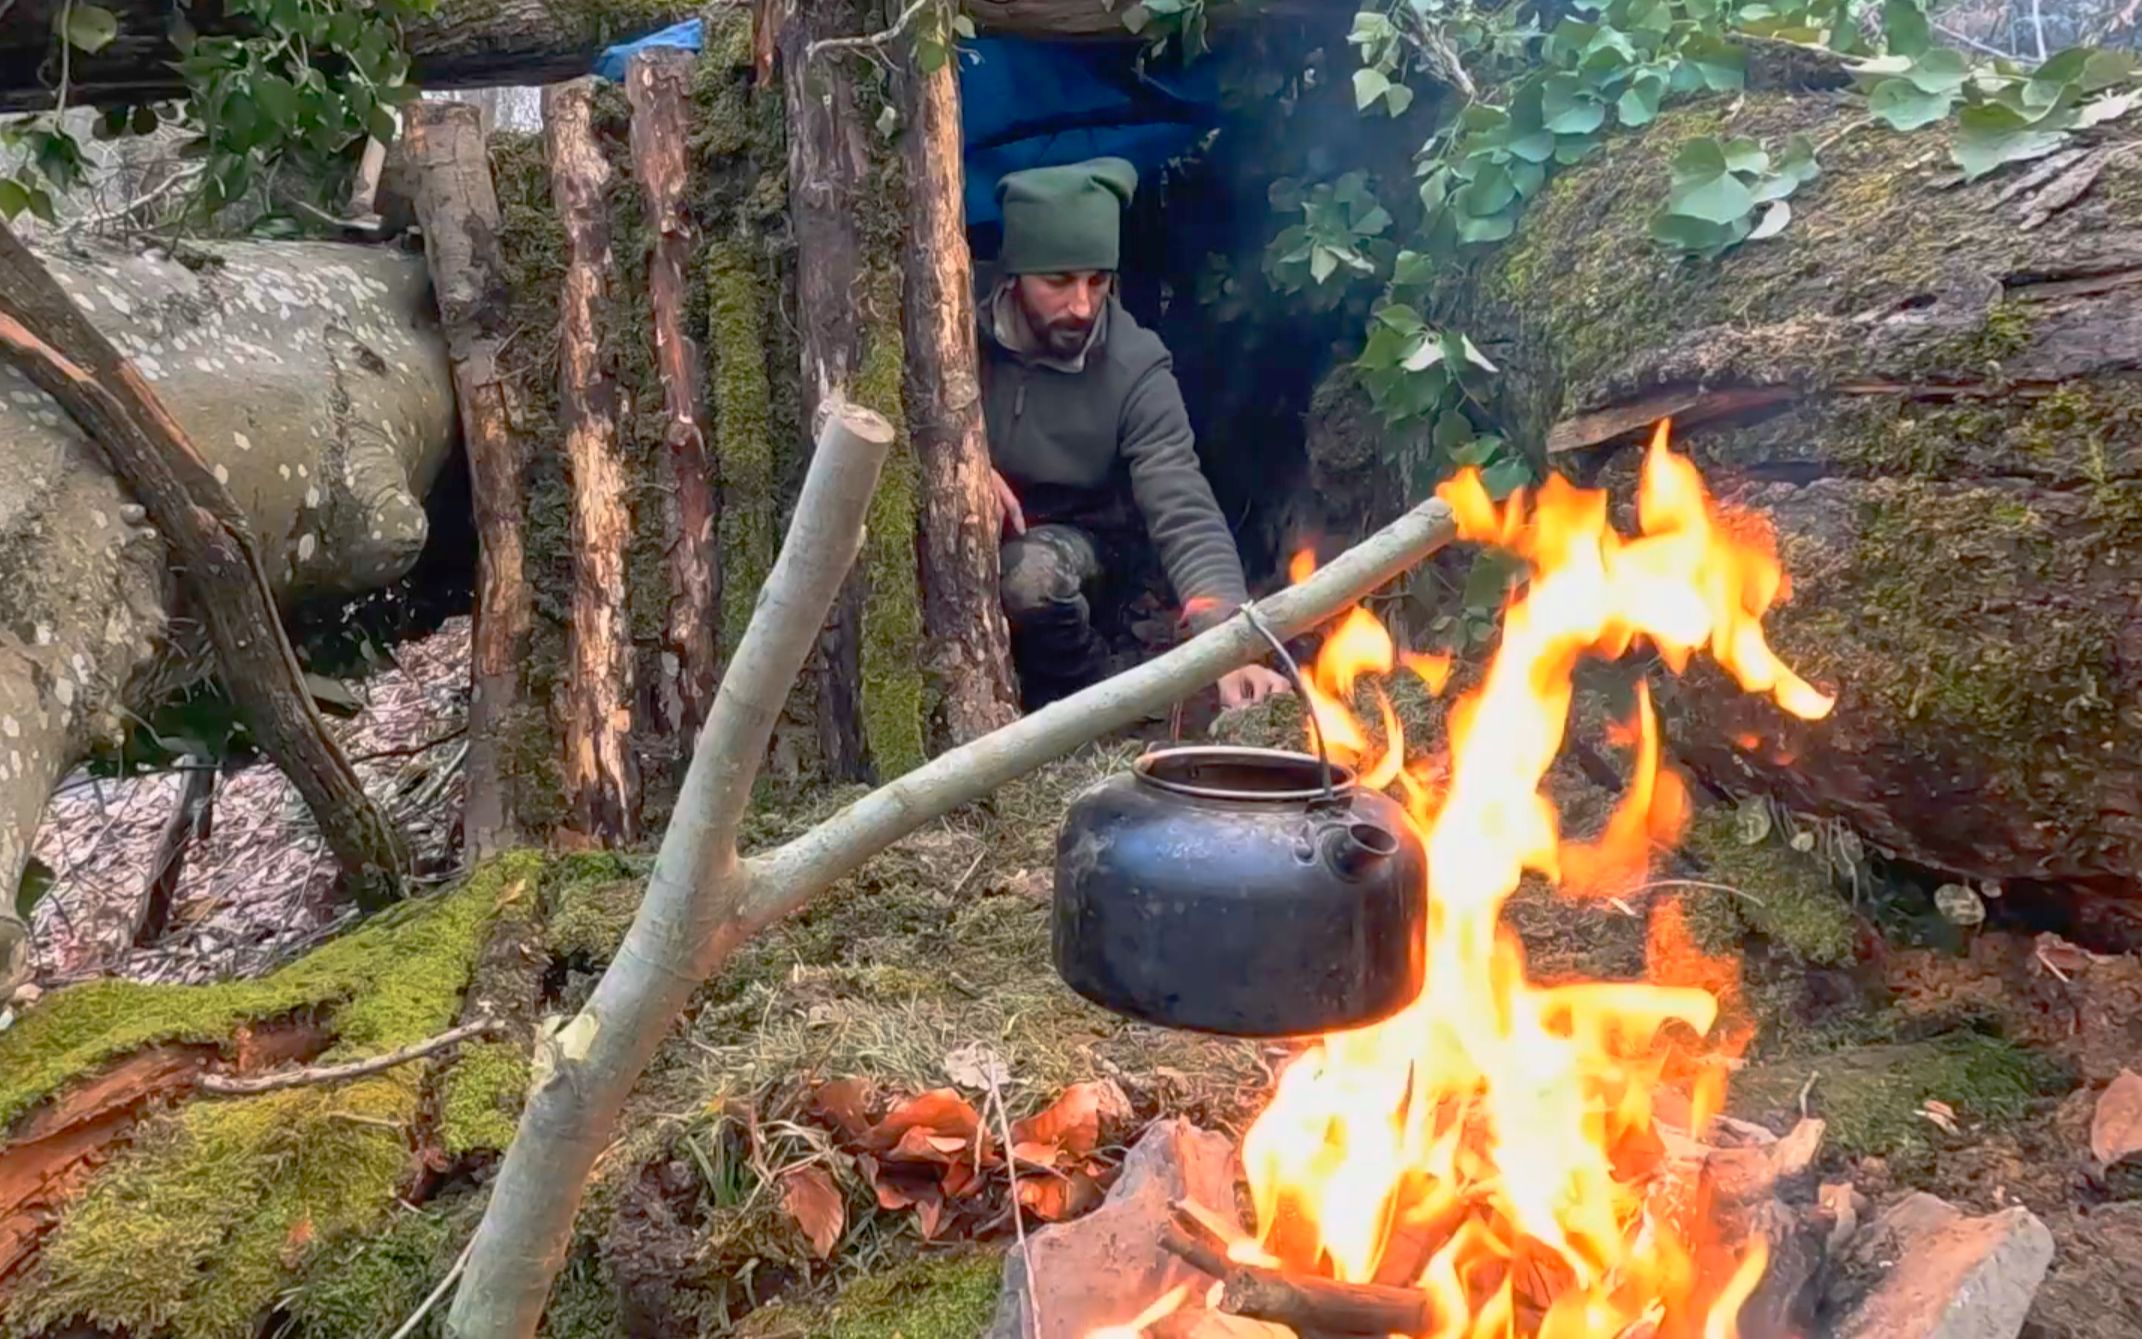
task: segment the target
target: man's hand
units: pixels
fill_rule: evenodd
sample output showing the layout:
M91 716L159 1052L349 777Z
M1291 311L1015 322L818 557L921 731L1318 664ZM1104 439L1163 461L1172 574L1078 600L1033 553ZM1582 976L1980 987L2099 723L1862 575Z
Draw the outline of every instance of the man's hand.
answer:
M1231 709L1256 704L1276 693L1292 693L1291 685L1284 676L1264 666L1253 664L1231 672L1221 677L1217 682L1222 709Z
M992 468L992 484L1000 509L1002 530L1014 535L1023 535L1027 528L1021 507L1016 496L1000 472Z

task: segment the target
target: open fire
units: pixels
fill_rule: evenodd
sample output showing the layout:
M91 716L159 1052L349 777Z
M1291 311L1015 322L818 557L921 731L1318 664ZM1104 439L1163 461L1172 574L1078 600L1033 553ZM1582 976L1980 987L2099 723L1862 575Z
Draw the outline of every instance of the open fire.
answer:
M1375 679L1405 670L1441 692L1449 664L1399 652L1374 616L1356 607L1325 641L1310 684L1310 709L1334 757L1358 767L1366 785L1400 787L1430 856L1426 986L1414 1004L1381 1024L1321 1038L1287 1068L1241 1147L1256 1214L1255 1234L1231 1245L1235 1260L1350 1282L1407 1285L1427 1293L1432 1339L1525 1335L1548 1339L1725 1339L1766 1266L1763 1242L1722 1240L1699 1201L1657 1193L1662 1142L1653 1122L1654 1098L1669 1080L1690 1086L1690 1125L1699 1131L1722 1102L1727 1058L1740 1038L1712 1036L1721 1001L1710 989L1643 982L1534 983L1499 912L1529 870L1574 895L1610 895L1642 881L1656 847L1678 837L1687 807L1678 775L1663 766L1650 698L1640 693L1632 729L1635 769L1616 812L1597 839L1566 842L1542 783L1563 742L1579 657L1617 658L1643 641L1678 673L1699 652L1794 716L1820 719L1833 703L1778 660L1765 641L1761 617L1788 590L1767 524L1716 504L1661 422L1643 465L1635 537L1611 527L1606 496L1556 479L1498 505L1470 470L1441 488L1466 540L1497 545L1526 562L1529 579L1504 611L1500 646L1480 683L1451 706L1445 760L1407 759L1397 715ZM1351 711L1357 685L1368 687L1382 725L1377 737ZM1191 1299L1181 1288L1154 1303L1130 1332ZM1652 939L1675 940L1676 917L1655 914Z

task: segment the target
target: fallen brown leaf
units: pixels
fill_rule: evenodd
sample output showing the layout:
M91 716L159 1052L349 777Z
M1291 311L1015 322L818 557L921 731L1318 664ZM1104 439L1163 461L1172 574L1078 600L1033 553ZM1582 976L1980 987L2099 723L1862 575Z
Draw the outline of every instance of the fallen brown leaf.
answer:
M2090 1135L2092 1154L2102 1166L2108 1167L2142 1150L2142 1075L2124 1068L2100 1096L2094 1111Z
M850 1142L861 1142L868 1134L872 1125L869 1110L872 1104L872 1086L867 1079L847 1078L832 1081L819 1086L813 1094L810 1107L812 1114L829 1123L842 1138Z
M817 1258L827 1260L845 1229L845 1202L825 1168L814 1163L787 1169L780 1177L784 1207L808 1239Z
M942 1161L949 1150L932 1143L931 1139L956 1140L961 1144L986 1143L978 1113L956 1090L942 1087L898 1103L868 1134L864 1146L877 1154L916 1157Z
M1103 1193L1096 1180L1082 1172L1075 1172L1066 1177L1043 1175L1020 1178L1017 1183L1017 1199L1022 1208L1046 1222L1061 1222L1088 1212L1102 1203Z
M307 1249L314 1239L316 1232L312 1219L306 1215L291 1225L280 1253L282 1261L287 1268L295 1268L302 1261Z
M1050 1146L1076 1157L1088 1156L1100 1145L1104 1132L1132 1118L1131 1106L1119 1086L1110 1079L1070 1085L1050 1107L1013 1125L1010 1134L1015 1150L1032 1145ZM1046 1163L1050 1161L1029 1156L1027 1161Z

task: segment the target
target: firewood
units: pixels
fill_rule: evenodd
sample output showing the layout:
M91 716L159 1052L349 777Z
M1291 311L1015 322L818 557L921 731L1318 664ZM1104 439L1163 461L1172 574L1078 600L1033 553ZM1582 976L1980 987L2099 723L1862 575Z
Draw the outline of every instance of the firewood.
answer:
M1416 1335L1427 1331L1431 1320L1428 1295L1415 1289L1372 1284L1354 1284L1232 1261L1209 1241L1197 1237L1174 1223L1162 1232L1162 1248L1221 1282L1222 1289L1219 1311L1288 1326L1303 1335L1352 1336Z

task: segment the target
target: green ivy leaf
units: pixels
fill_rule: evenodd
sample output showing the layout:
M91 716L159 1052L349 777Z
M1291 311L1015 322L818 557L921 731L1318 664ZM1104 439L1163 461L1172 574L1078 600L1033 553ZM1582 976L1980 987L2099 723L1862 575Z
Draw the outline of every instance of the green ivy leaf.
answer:
M1453 204L1468 215L1483 216L1499 214L1516 199L1517 190L1508 170L1500 165L1491 163L1481 167L1471 182L1453 196Z
M972 18L963 12L953 15L952 26L955 33L959 38L967 40L974 40L978 35Z
M1442 362L1447 352L1444 341L1433 333L1424 331L1417 337L1419 342L1413 347L1402 361L1401 365L1405 371L1417 373L1426 371Z
M276 125L287 127L297 120L298 100L296 88L287 79L270 74L258 77L253 84L254 99L262 114Z
M2057 148L2067 138L2063 132L2037 129L2037 120L1999 102L1963 107L1957 114L1958 131L1951 152L1952 159L1963 169L1967 181L1976 180L2010 162L2039 157Z
M1542 114L1545 128L1558 134L1585 135L1597 130L1605 123L1606 109L1573 75L1555 75L1547 81L1542 92Z
M1704 87L1714 91L1735 91L1744 87L1747 55L1745 50L1721 36L1698 31L1685 42L1682 51L1683 59L1698 72Z
M1337 270L1339 262L1337 254L1330 247L1316 246L1310 257L1310 268L1312 280L1320 285Z
M1371 329L1360 354L1355 361L1355 366L1368 373L1396 368L1408 352L1408 336L1386 325L1378 325Z
M1888 52L1908 56L1916 56L1928 49L1932 42L1931 28L1921 0L1885 0L1883 11L1883 26Z
M102 50L116 38L120 27L113 11L98 5L75 2L65 6L55 15L55 26L69 44L87 53L95 53Z
M1455 336L1464 360L1489 373L1497 373L1499 369L1477 347L1467 336L1460 334ZM1446 335L1446 340L1452 337Z
M12 177L0 178L0 215L10 222L29 206L29 191L19 182Z
M1876 85L1869 97L1869 110L1874 117L1897 131L1911 131L1942 120L1947 116L1956 99L1952 93L1932 93L1924 91L1908 78L1891 77Z
M2091 50L2080 76L2075 82L2083 93L2093 93L2105 90L2133 78L2141 61L2134 52L2123 50Z
M56 225L58 221L53 200L47 192L37 187L28 187L27 192L27 207L34 216L49 225Z
M1439 415L1433 432L1433 442L1437 449L1456 458L1454 454L1469 445L1474 439L1473 428L1464 413L1453 410Z
M1457 229L1461 241L1474 244L1503 241L1513 234L1515 227L1515 210L1507 210L1502 213L1488 216L1465 215L1458 220Z
M1482 483L1492 497L1499 500L1532 482L1533 472L1529 462L1517 457L1506 457L1487 466L1482 473ZM1498 574L1496 598L1499 602L1502 587L1506 585L1506 580ZM1468 581L1468 594L1472 583Z
M1414 90L1406 84L1394 82L1385 93L1385 99L1389 114L1393 119L1401 116L1410 108L1415 99Z
M1917 58L1904 76L1924 93L1952 93L1962 88L1971 78L1971 67L1961 54L1948 48L1936 48Z
M1703 255L1717 254L1738 240L1731 225L1713 223L1694 217L1661 210L1651 220L1650 233L1654 240L1673 249Z
M1735 172L1754 174L1766 173L1770 167L1769 156L1754 139L1746 137L1736 137L1723 143L1721 149L1728 169Z
M1363 67L1354 72L1352 79L1357 110L1364 111L1387 93L1391 86L1389 78L1379 70Z
M1621 95L1617 103L1617 116L1622 125L1632 127L1644 126L1656 117L1668 83L1664 77L1647 72L1639 75Z
M1813 141L1804 133L1797 133L1789 137L1786 149L1777 166L1777 171L1781 174L1793 178L1797 184L1804 184L1819 176L1820 170Z
M1391 303L1382 307L1376 314L1375 319L1396 332L1408 335L1415 333L1425 328L1425 323L1418 311L1408 304Z
M1544 184L1546 179L1546 169L1540 164L1514 159L1508 166L1508 171L1519 196L1528 199L1534 196Z
M1532 164L1542 164L1554 155L1556 140L1554 133L1543 128L1526 132L1513 138L1506 147L1513 157Z
M1590 136L1569 136L1558 139L1554 159L1559 166L1574 166L1583 162L1597 146L1597 140Z
M1783 198L1770 201L1763 215L1750 232L1746 240L1753 241L1763 240L1776 236L1784 230L1791 218L1791 208Z
M1393 284L1412 286L1425 285L1433 281L1437 269L1431 257L1422 253L1408 250L1399 252L1394 263Z

